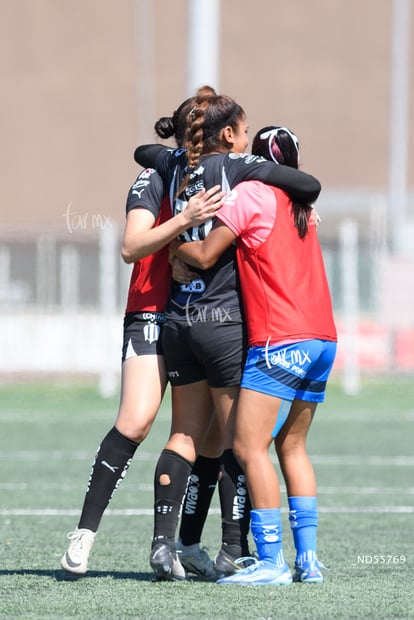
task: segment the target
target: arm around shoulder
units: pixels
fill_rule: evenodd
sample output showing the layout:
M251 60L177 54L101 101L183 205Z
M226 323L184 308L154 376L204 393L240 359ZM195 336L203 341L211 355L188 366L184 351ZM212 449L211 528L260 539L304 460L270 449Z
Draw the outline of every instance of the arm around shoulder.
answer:
M152 144L148 145L142 145L137 147L134 153L134 159L137 163L145 168L156 168L157 159L161 152L165 151L167 148L166 146L157 144Z
M235 240L236 236L228 227L221 223L218 223L203 241L187 242L174 242L170 248L176 256L191 266L204 270L213 267L223 253Z
M267 177L266 182L271 185L278 187L286 191L293 200L299 202L312 203L316 201L321 191L321 183L313 176L295 168L283 165L273 166Z

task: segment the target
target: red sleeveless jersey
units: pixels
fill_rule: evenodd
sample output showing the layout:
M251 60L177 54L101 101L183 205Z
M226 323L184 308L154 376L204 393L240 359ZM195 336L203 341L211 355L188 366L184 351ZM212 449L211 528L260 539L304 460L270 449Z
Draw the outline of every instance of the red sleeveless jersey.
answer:
M300 239L293 220L292 205L288 196L281 190L253 182L238 185L236 202L229 210L224 207L217 216L237 234L237 258L248 334L249 346L258 346L285 341L297 341L317 338L336 342L337 337L332 309L331 298L315 223L312 218L305 239ZM266 226L264 241L246 244L245 239L251 230L254 236L261 225L264 212L263 203L270 200L270 213L277 216ZM251 219L244 231L231 224L232 215L238 220L237 212L248 207L252 197L256 202L256 219ZM253 192L249 194L249 186L255 185Z
M127 300L126 313L146 311L153 312L164 312L169 293L171 277L171 269L168 260L168 245L157 252L135 262L133 267ZM168 196L162 200L160 212L154 226L161 224L166 221L171 217L171 210Z

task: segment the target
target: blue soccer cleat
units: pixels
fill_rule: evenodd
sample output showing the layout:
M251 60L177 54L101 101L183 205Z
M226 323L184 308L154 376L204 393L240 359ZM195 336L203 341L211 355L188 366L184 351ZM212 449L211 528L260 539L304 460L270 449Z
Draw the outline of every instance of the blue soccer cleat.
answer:
M310 583L316 583L320 584L323 583L323 576L321 570L327 568L316 559L312 559L314 560L302 562L301 565L295 564L295 569L293 577L293 582Z
M258 585L290 585L292 582L292 575L286 561L282 566L278 566L268 561L257 561L253 564L241 570L230 576L222 578L217 581L218 584Z

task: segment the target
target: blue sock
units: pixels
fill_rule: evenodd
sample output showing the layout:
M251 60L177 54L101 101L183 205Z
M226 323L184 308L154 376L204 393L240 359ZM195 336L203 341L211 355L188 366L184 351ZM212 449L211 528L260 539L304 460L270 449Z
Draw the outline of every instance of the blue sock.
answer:
M282 530L280 509L259 509L250 511L251 521L251 530L253 538L255 542L259 558L259 560L264 560L278 566L284 566L284 559L282 547Z
M301 565L306 561L316 560L316 536L318 521L317 498L305 496L288 497L289 509L289 519L296 550L296 564Z

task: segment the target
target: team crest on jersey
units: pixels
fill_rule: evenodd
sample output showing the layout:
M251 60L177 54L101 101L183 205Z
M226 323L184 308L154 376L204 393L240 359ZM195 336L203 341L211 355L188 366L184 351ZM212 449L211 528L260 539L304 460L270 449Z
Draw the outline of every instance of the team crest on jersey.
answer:
M145 325L143 330L144 334L144 339L151 344L154 342L158 341L159 336L160 332L160 326L156 324L152 323L149 323Z
M190 179L193 179L194 177L202 175L205 169L203 165L201 163L196 169L192 171L190 175Z

